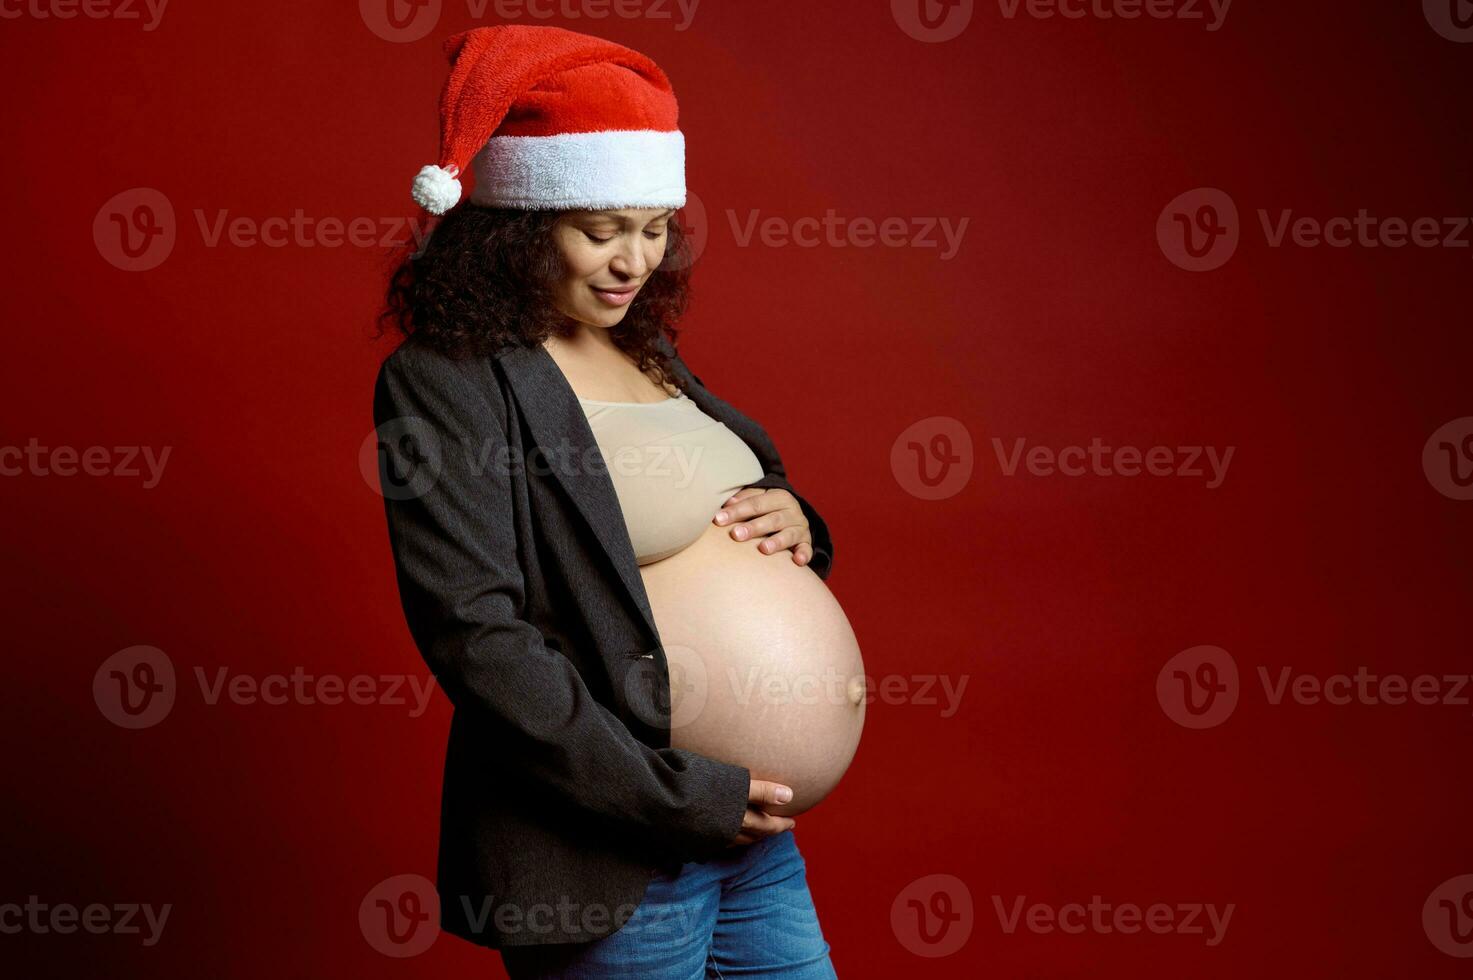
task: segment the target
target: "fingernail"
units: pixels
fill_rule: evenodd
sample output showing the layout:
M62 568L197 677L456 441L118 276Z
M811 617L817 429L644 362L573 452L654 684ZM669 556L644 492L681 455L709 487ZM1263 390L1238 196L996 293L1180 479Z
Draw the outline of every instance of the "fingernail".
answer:
M717 512L716 518L717 524L724 524L729 519L729 515L725 510Z
M741 527L736 529L735 533L738 540L745 540L748 535L748 528Z
M779 803L786 803L791 801L792 797L792 792L790 788L786 787L778 787L775 792L775 797Z

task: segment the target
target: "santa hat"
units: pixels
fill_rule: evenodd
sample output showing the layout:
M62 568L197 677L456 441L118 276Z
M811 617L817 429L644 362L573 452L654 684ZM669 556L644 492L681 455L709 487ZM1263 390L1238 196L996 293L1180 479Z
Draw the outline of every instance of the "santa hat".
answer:
M623 46L595 37L551 26L503 25L473 29L448 37L443 46L452 67L440 98L441 140L439 163L422 168L413 183L412 198L429 212L442 215L461 199L459 176L469 167L475 179L471 202L494 207L533 209L592 209L634 207L682 207L685 203L684 138L677 125L677 103L666 75L652 60Z

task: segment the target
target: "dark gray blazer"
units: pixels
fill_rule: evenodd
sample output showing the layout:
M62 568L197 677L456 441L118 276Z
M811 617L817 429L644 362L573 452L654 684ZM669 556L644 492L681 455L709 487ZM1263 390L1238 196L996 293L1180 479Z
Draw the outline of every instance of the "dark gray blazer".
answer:
M543 348L514 347L492 357L452 360L409 341L384 360L373 396L382 488L401 599L413 639L453 706L444 774L437 878L442 929L488 947L592 941L618 930L637 907L654 872L720 855L740 828L748 796L749 771L670 746L667 664L617 498L580 403L558 366ZM762 427L708 391L676 355L672 361L698 407L744 439L766 473L754 486L792 489L777 451ZM812 571L827 579L834 554L827 527L813 506L798 496L813 535Z

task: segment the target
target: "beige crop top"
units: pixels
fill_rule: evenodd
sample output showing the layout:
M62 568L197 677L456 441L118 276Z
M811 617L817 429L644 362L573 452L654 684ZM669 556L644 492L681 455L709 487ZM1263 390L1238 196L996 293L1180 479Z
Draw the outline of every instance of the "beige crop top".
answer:
M760 462L746 443L726 426L703 412L690 397L681 394L663 401L648 403L610 402L579 398L618 497L638 563L643 565L671 556L695 542L711 523L716 512L733 493L764 476Z

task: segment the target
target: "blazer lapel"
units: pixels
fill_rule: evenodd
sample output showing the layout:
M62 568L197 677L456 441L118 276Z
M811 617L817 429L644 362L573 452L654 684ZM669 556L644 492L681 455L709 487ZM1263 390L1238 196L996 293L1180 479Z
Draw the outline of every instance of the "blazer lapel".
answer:
M610 477L604 468L586 469L583 460L601 460L598 445L576 395L552 357L540 345L534 348L515 347L497 355L536 443L550 454L545 461L592 529L602 549L610 557L630 598L634 601L652 636L659 643L659 636L618 499Z

